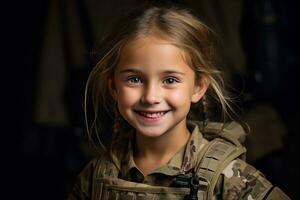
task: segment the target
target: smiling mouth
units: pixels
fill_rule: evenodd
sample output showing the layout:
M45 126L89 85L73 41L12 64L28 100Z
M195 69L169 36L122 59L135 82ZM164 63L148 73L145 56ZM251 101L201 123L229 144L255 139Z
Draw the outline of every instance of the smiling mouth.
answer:
M137 111L135 112L142 116L150 119L155 119L160 118L166 114L166 113L170 111L165 111L153 112Z

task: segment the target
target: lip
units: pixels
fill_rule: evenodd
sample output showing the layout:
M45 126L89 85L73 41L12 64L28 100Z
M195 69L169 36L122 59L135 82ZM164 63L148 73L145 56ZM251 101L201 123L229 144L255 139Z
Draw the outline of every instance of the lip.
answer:
M163 118L170 110L159 111L149 110L135 110L136 115L137 113L138 118L144 122L158 122L162 120Z
M133 111L138 112L151 113L151 114L154 113L167 112L170 110L135 110Z

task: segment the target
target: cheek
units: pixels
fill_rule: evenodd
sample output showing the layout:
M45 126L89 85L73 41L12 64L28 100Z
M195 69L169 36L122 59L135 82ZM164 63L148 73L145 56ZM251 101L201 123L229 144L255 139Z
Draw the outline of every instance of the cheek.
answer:
M179 90L171 91L166 94L166 96L168 103L174 107L190 107L191 99L189 90L186 87L185 89Z
M118 98L117 100L120 107L127 108L135 104L139 101L140 97L140 95L139 91L131 88L120 88L118 91Z

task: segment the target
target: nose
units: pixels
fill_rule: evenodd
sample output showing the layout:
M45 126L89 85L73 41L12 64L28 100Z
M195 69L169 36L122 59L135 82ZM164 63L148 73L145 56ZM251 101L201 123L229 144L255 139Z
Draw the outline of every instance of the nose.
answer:
M161 102L162 98L160 87L155 84L148 84L144 89L142 99L141 97L141 102L147 104L157 104Z

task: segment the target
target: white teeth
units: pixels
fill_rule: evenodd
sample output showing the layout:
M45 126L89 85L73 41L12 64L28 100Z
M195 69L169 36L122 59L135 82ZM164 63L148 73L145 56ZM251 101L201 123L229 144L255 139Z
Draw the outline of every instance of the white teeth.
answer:
M152 113L140 112L139 111L140 114L146 117L151 118L157 118L161 117L166 113L164 112Z

